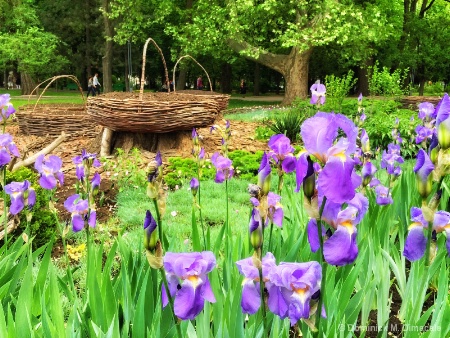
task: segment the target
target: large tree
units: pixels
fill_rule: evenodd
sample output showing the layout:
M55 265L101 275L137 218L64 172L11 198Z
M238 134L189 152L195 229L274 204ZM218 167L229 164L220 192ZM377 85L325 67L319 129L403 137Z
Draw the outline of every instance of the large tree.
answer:
M186 49L195 52L212 53L221 52L224 45L246 57L281 73L286 83L284 103L289 103L297 97L306 97L308 93L308 63L314 47L334 43L343 44L376 34L377 26L381 31L386 22L386 17L372 5L368 11L353 1L281 1L271 0L247 1L195 0L190 13L193 22L170 26L170 31ZM168 8L177 2L169 0L161 0L161 7Z
M52 74L64 64L65 60L56 53L57 47L60 42L56 36L42 30L40 23L33 5L33 1L24 2L11 0L2 3L0 19L3 24L0 27L0 59L0 63L15 62L18 66L18 70L21 74L22 86L22 94L30 94L34 88L35 80L39 77L47 77Z

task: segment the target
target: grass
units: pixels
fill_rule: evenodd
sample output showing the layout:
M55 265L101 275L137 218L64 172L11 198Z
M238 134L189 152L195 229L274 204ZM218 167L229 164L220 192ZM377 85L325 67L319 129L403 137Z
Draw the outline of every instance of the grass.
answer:
M83 100L79 91L77 90L60 90L48 89L44 94L39 103L42 104L83 104ZM16 109L28 104L35 104L39 96L30 98L27 96L21 96L21 90L19 89L10 90L0 89L0 94L11 94L11 101ZM41 90L40 94L43 92Z

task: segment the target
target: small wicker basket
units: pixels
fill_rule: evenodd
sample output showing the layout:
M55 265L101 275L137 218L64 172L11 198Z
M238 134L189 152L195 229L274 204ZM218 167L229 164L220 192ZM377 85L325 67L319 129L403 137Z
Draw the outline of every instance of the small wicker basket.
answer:
M97 135L99 131L94 127L93 122L86 113L86 109L85 104L80 105L74 104L39 104L40 100L47 89L55 80L62 78L68 78L74 81L77 85L80 91L83 101L85 101L81 86L77 78L72 75L60 75L48 79L36 86L33 90L30 96L43 84L49 81L43 90L35 104L28 104L20 107L16 113L20 132L27 135L44 136L59 136L62 131L73 136L86 136L93 137Z

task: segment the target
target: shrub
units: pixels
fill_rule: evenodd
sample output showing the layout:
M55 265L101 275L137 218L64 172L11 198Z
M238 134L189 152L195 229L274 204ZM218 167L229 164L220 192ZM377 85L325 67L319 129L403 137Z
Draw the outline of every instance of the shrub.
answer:
M402 138L403 138L402 151L403 156L408 157L414 156L418 149L415 143L414 130L419 121L416 119L411 123L411 116L415 115L415 112L407 109L399 109L391 114L382 110L377 110L371 114L368 114L367 118L362 127L365 129L369 136L371 146L374 151L378 147L382 150L388 147L386 146L393 141L392 135L392 131L395 127L395 121L398 116L399 122L398 130Z
M354 72L350 70L346 75L342 77L338 77L333 75L328 75L325 77L326 93L327 101L331 109L326 111L342 111L342 106L344 99L349 93L351 89L355 84L357 80L352 76L354 76Z
M255 139L260 140L267 141L271 136L275 134L275 132L270 128L266 125L262 126L258 126L255 130ZM267 120L265 122L267 125Z
M295 109L291 109L286 112L275 116L272 121L266 125L276 134L285 134L292 142L296 142L299 137L300 127L305 119L305 115Z
M378 66L378 62L376 62L374 66L370 68L369 85L369 90L371 95L378 95L388 97L396 97L400 96L409 91L409 88L402 88L403 84L408 72L408 69L403 70L397 69L391 74L388 68L384 66L381 70Z
M39 247L49 242L53 236L53 235L58 233L57 222L53 214L48 208L49 197L47 191L41 188L38 182L38 174L26 167L23 167L14 172L7 172L6 183L8 184L14 181L17 182L21 182L27 179L31 183L36 192L36 203L32 209L33 215L30 224L31 237L35 236L33 243L33 247ZM25 213L20 213L20 223L19 228L21 231L25 231L27 222L26 221ZM7 203L10 203L9 196L7 196Z

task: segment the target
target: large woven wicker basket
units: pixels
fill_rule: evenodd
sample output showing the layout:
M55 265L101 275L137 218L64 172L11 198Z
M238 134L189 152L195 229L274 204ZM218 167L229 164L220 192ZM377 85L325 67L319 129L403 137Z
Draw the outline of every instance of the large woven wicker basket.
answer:
M136 93L110 93L87 99L87 111L91 118L99 124L109 128L115 131L125 131L143 133L164 133L179 130L189 130L195 127L200 127L209 125L214 123L219 111L218 103L213 99L197 98L192 95L186 95L175 93L145 93L141 96Z
M56 104L41 104L36 106L31 104L20 107L16 114L18 121L20 132L27 135L44 136L59 136L62 131L73 136L94 136L99 133L93 126L93 122L86 113L84 105Z
M166 63L161 50L154 40L149 37L144 46L140 93L110 93L87 99L87 112L94 121L103 126L115 131L124 131L142 133L165 133L180 130L189 130L195 127L207 126L214 122L219 112L219 104L211 97L200 97L178 93L144 93L146 54L148 43L152 42L161 56L165 71L166 84L169 89L169 83Z

